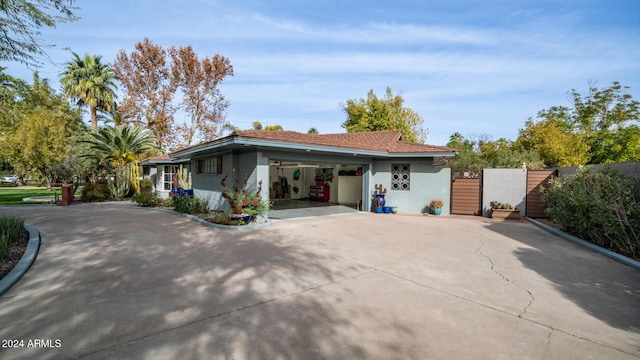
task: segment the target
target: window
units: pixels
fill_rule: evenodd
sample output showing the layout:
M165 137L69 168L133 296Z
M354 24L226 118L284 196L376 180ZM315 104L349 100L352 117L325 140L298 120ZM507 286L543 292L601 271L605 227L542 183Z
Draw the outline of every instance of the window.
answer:
M391 177L392 175L391 184L391 190L403 190L410 191L410 164L391 164Z
M173 166L163 166L162 183L162 189L165 190L170 190L172 189L173 181L173 176L177 171L177 167Z
M222 157L209 157L211 158L199 159L197 161L197 174L222 174Z

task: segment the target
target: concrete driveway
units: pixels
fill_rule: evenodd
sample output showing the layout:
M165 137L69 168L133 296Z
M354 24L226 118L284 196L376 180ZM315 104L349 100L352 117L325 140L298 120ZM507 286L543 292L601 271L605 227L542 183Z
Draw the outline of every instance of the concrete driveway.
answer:
M65 207L0 207L0 214L20 214L41 231L42 245L38 258L24 278L0 298L0 359L218 359L472 359L637 359L640 355L640 272L553 236L527 223L502 223L429 216L380 215L360 213L276 221L268 228L245 231L218 230L172 214L111 204L82 204ZM9 339L23 340L23 348L5 348ZM37 339L49 347L32 347Z

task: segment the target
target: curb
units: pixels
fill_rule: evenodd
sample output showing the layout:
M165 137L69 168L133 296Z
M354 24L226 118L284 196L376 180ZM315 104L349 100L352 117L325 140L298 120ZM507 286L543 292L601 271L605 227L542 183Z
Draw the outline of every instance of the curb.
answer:
M0 296L9 290L14 284L20 280L29 269L36 259L40 245L40 234L36 228L25 224L25 228L29 233L29 240L24 254L18 263L0 282Z
M132 205L126 207L162 212L179 216L184 217L191 220L210 227L227 230L242 231L252 230L256 229L260 229L272 225L272 221L268 220L263 223L251 225L236 226L217 224L209 222L201 218L189 214L179 213L173 210L144 207Z
M553 234L577 244L592 250L635 269L636 270L640 271L640 262L632 259L599 246L570 234L568 234L555 228L542 223L526 216L525 219L537 226Z

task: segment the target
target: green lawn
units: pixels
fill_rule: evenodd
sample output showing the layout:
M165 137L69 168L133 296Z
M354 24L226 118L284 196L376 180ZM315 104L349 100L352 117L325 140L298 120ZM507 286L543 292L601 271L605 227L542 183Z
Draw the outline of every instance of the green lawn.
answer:
M31 189L24 189L13 187L0 187L0 205L30 204L42 204L42 202L23 202L22 199L27 197L42 196L50 196L56 193L60 195L60 189L49 191L45 188Z

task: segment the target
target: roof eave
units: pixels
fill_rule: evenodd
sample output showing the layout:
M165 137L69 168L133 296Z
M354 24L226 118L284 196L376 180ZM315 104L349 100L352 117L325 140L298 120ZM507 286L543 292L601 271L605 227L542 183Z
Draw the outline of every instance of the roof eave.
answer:
M395 152L391 153L387 153L388 157L455 157L457 153L455 152L434 152L408 153Z
M144 160L139 163L142 165L150 165L167 164L182 163L187 162L191 159L187 158L173 158L175 159L157 160L150 160L148 161Z
M198 147L182 150L171 154L173 157L182 158L193 156L205 152L212 151L232 145L253 146L259 147L276 148L309 152L316 152L346 154L353 156L382 157L442 157L455 156L456 152L444 152L406 153L370 150L344 147L307 144L269 140L258 139L235 136Z

